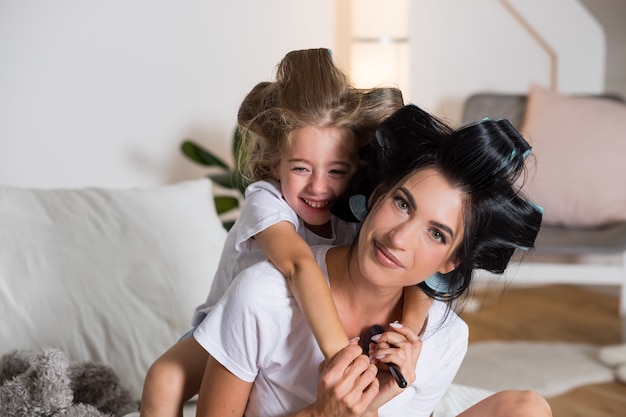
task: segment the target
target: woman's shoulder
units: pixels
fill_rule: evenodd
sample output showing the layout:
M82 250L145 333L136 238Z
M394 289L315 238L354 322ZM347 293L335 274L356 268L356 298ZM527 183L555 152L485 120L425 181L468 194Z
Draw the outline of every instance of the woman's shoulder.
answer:
M455 338L467 338L469 335L469 328L466 322L453 310L444 302L436 300L433 303L429 312L428 322L424 337L424 338L435 337L445 337L451 335Z
M292 297L287 280L281 272L268 260L265 259L250 266L239 273L231 285L232 290L237 292L238 297L246 296L252 298L259 298L261 295L275 297ZM311 248L315 259L326 277L326 253L333 246L315 246Z
M265 259L256 263L241 271L236 277L231 286L237 293L238 297L245 296L254 298L264 294L273 293L283 294L288 297L289 291L287 280L269 260Z

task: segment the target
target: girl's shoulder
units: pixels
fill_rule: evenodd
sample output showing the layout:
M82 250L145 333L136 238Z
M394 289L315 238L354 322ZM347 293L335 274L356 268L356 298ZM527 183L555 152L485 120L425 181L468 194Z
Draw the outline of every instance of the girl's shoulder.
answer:
M230 233L236 234L236 246L241 244L268 227L273 225L281 221L286 221L294 225L297 231L300 227L300 222L298 217L294 210L290 207L282 196L277 183L273 181L258 181L248 186L245 193L245 198L241 207L238 219Z
M267 180L262 180L254 182L247 186L244 195L246 199L250 198L251 196L258 195L265 195L275 197L282 199L282 193L278 181L271 179Z

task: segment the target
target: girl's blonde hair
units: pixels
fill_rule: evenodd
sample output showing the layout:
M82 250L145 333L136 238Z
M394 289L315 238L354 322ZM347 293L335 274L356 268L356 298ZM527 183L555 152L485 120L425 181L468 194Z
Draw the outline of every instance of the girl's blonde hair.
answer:
M350 82L346 74L334 64L329 50L320 48L294 51L287 54L279 64L274 82L261 82L250 91L241 104L238 114L238 123L242 139L238 163L245 181L256 181L271 178L273 171L288 148L291 130L307 126L332 127L344 130L346 137L354 140L355 150L359 150L371 140L378 125L386 118L403 105L402 93L396 88L376 88L368 90L356 89Z

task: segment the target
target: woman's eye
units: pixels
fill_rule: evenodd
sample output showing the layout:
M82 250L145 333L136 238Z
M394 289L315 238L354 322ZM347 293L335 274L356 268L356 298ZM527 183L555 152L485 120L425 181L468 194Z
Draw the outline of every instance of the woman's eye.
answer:
M394 202L398 208L405 211L408 210L409 206L405 199L401 197L397 196L395 197L394 198Z
M438 241L444 244L446 243L446 239L445 235L438 230L436 229L435 229L431 231L431 236L432 236L434 240Z

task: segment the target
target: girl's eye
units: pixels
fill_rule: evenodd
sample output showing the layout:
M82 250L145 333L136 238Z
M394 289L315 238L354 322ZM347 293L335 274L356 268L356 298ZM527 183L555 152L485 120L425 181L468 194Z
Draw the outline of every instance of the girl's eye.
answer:
M348 174L348 171L344 170L333 169L335 170L329 170L329 174L335 176L343 176Z
M306 172L307 170L307 168L301 167L294 167L293 166L292 171L299 172Z
M446 238L444 234L442 233L437 229L433 229L431 232L431 237L432 235L433 239L444 244L446 243Z

